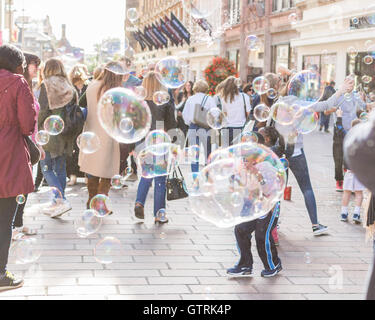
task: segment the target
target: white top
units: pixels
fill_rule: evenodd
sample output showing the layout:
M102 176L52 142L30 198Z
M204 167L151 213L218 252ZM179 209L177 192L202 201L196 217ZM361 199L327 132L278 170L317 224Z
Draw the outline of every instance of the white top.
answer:
M227 114L227 127L243 127L246 123L246 118L244 102L243 96L245 98L246 108L246 112L249 113L251 112L251 105L250 98L247 94L241 93L235 97L233 102L229 102L224 101L224 99L220 97L220 99L223 108L223 112Z
M185 124L189 126L193 123L195 107L198 104L202 104L203 100L206 95L202 93L199 93L194 95L187 100L182 114ZM205 104L204 107L206 109L216 108L217 106L214 99L210 96L208 96Z

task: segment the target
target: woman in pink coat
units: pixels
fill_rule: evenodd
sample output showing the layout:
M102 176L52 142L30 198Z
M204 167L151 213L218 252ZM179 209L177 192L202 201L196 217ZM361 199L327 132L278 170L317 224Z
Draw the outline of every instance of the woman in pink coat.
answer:
M16 47L9 45L4 45L0 47L0 292L6 290L21 287L24 281L17 279L6 269L7 265L12 233L12 224L17 206L16 197L21 194L25 195L33 192L34 188L29 150L25 141L24 137L32 134L35 128L36 114L34 99L27 82L22 75L26 62L23 53Z

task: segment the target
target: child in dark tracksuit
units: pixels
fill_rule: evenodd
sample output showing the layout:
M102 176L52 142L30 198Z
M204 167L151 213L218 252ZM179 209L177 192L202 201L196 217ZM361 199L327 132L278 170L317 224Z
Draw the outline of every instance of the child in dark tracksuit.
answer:
M252 234L255 230L255 239L259 256L265 268L260 275L263 277L272 277L278 274L282 269L281 260L279 259L277 249L271 232L277 227L280 210L280 201L268 214L255 220L237 225L234 230L237 243L237 247L240 254L240 260L236 266L227 270L228 276L251 276L253 272L253 257L251 251L251 242ZM274 127L266 127L261 129L259 133L255 133L258 137L258 143L266 145L281 158L284 154L288 156L293 154L294 150L294 144L288 144L285 148L285 143L283 138Z

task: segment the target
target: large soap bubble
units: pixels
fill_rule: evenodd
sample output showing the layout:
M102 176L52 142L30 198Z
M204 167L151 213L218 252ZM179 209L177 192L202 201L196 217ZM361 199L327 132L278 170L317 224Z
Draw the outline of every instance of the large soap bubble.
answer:
M185 84L186 80L185 73L186 69L185 62L177 57L167 57L158 62L155 68L157 78L162 85L167 88L171 89L175 89L179 88Z
M151 127L151 112L146 102L137 97L133 91L123 88L115 88L106 92L101 99L98 106L98 115L100 123L105 130L112 138L121 143L128 144L133 144L143 139L149 131Z
M11 251L11 255L15 255L17 264L26 264L35 263L40 257L42 253L41 247L38 241L38 239L34 238L21 238L12 246Z
M292 78L288 87L288 95L291 96L297 97L299 106L303 107L307 107L313 105L321 99L324 92L324 86L322 85L321 78L320 74L315 71L311 70L305 70L298 73Z
M216 152L211 163L200 172L196 179L196 186L189 196L191 208L198 216L222 228L231 227L241 223L257 219L269 213L282 198L286 183L286 173L284 165L276 155L267 147L254 143L243 143Z
M146 138L145 143L147 147L151 147L152 146L151 150L153 151L155 155L161 155L161 156L169 152L170 148L170 144L172 143L171 138L165 131L160 130L156 130L151 132L150 132Z
M111 203L109 197L103 194L97 194L90 202L90 209L94 211L97 217L102 218L103 218L111 214L111 210L109 208L111 207Z
M99 230L102 224L102 218L98 217L97 214L94 210L86 210L86 211L74 221L75 230L76 230L78 236L82 238L85 238L92 234L93 234Z
M60 116L56 115L52 115L45 120L44 125L44 131L46 131L49 135L54 136L56 136L62 133L64 129L64 122Z
M80 135L78 137L76 142L79 149L85 154L92 154L97 152L100 148L100 140L98 136L93 132L87 132L84 132Z
M94 254L95 260L99 263L106 265L110 264L114 262L119 262L121 258L124 254L124 250L120 240L114 237L106 237L98 242L95 247L94 252Z

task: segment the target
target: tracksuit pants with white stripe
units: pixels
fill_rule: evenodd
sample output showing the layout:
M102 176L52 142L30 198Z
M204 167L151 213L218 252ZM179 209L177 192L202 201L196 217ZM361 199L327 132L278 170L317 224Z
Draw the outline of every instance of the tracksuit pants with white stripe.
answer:
M238 266L241 267L253 267L253 257L251 251L251 242L252 234L255 230L255 236L258 253L266 270L274 270L280 262L275 244L272 235L272 231L277 225L280 212L280 203L278 203L272 211L268 215L262 218L235 226L235 233L238 249L241 257Z

